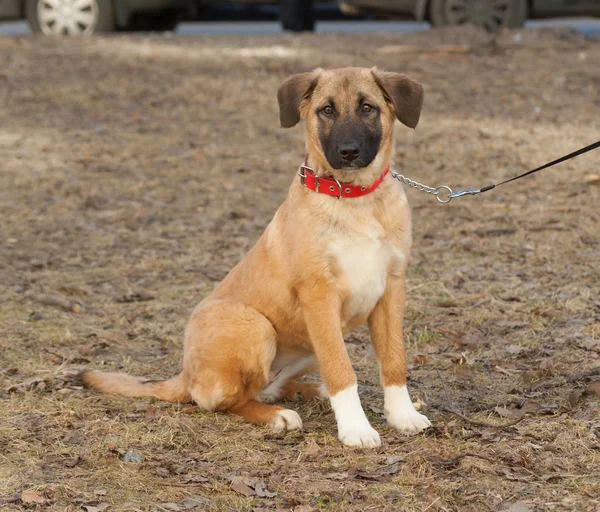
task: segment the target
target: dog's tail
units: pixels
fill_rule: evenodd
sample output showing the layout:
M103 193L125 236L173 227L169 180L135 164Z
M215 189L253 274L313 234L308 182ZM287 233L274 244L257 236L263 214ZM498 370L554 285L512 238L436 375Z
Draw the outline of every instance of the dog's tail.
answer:
M182 373L170 379L157 381L134 377L123 373L115 373L101 372L93 370L85 370L79 373L78 377L81 383L86 387L92 388L104 393L132 397L155 397L162 400L173 402L191 402L191 396L186 387Z

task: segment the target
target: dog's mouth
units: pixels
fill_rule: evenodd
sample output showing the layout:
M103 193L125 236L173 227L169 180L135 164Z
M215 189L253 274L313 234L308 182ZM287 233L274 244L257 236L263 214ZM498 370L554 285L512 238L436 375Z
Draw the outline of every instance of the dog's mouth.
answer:
M349 161L334 157L333 158L327 157L328 162L332 169L339 171L351 172L355 172L364 169L369 166L373 159L366 159L360 158L355 160Z
M335 170L350 171L356 171L360 169L361 169L361 167L354 163L349 162L347 163L343 163L341 167Z

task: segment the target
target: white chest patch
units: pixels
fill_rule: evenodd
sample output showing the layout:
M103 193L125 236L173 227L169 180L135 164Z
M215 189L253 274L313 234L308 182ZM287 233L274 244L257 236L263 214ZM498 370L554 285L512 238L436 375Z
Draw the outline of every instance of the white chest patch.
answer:
M374 307L385 291L387 277L393 260L403 257L402 253L393 246L379 239L360 238L349 240L339 239L331 243L330 249L338 264L342 274L341 278L343 283L349 290L349 296L343 306L343 314L348 320L357 316L367 315Z

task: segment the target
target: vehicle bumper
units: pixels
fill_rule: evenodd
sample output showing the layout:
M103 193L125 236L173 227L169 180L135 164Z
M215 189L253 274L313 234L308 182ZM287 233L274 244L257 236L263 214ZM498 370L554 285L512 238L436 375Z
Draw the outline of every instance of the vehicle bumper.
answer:
M187 7L187 0L124 0L115 2L115 10L117 25L120 27L128 27L132 15L143 12L159 12L162 10L180 10L183 12Z

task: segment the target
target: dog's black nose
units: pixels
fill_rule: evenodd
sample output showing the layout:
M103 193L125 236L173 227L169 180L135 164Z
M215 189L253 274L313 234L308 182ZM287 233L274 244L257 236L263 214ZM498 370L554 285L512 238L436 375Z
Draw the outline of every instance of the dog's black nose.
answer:
M345 160L349 162L354 161L360 155L360 151L359 147L357 143L345 143L338 146L338 151L341 157Z

